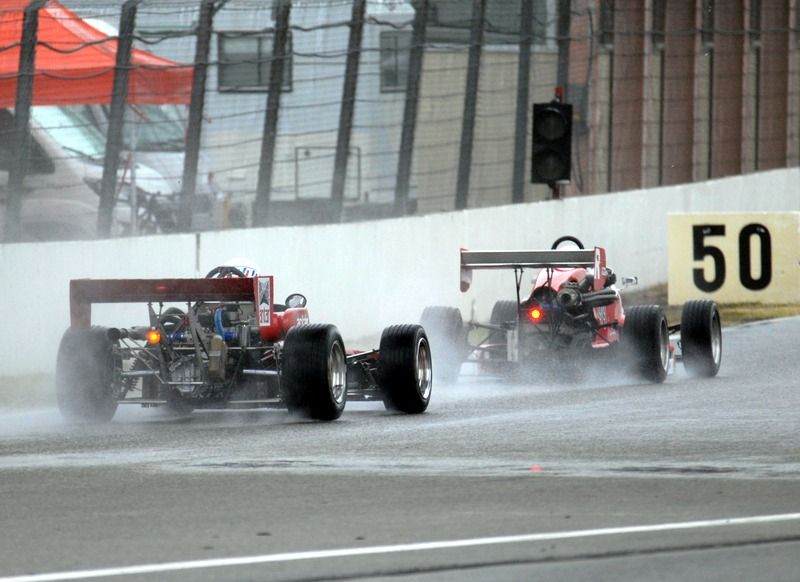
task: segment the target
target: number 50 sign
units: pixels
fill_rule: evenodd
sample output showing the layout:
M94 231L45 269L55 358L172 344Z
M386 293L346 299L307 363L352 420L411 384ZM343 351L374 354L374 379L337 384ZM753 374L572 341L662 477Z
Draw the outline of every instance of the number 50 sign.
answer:
M800 212L677 214L670 214L668 220L669 284L669 304L680 304L690 299L701 297L710 297L721 303L800 303Z

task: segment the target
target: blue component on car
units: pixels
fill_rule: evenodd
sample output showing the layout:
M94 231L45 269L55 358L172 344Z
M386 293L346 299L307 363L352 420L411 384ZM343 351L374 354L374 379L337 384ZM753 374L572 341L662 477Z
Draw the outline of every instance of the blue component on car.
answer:
M175 332L168 334L168 338L171 343L181 343L186 341L189 336L188 332L185 330L180 330Z
M214 324L216 333L222 337L225 342L228 342L237 339L238 335L235 330L226 330L223 325L222 315L223 311L223 307L220 307L215 310L214 315Z

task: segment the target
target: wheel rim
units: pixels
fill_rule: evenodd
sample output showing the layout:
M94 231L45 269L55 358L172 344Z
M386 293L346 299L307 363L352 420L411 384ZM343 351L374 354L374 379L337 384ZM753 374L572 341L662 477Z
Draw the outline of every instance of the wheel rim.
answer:
M432 368L429 345L424 338L420 338L417 344L415 357L416 371L417 389L421 397L426 400L429 398L432 387Z
M667 325L665 320L662 319L659 330L659 351L661 366L664 370L668 369L669 359L669 334Z
M340 405L344 402L346 391L346 362L343 349L339 342L335 342L331 348L328 359L328 378L331 394L335 402Z
M710 333L711 353L714 364L716 365L720 362L721 352L721 331L719 319L715 312L712 316Z

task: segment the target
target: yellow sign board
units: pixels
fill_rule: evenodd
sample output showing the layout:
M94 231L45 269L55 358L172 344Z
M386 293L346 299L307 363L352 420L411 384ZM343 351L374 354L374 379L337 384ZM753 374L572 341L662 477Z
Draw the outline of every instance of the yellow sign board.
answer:
M709 298L721 303L752 303L787 304L800 303L800 212L752 212L754 213L670 214L668 220L669 303L673 305L681 304L690 299Z

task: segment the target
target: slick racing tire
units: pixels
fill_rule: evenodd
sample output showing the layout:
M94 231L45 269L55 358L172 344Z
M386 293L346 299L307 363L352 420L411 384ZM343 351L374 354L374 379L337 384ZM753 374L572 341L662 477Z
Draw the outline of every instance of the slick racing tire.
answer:
M716 303L711 300L693 300L686 303L682 309L680 333L683 363L687 372L693 376L710 377L716 376L720 368L722 347L721 325L719 313Z
M633 360L633 369L640 378L655 383L662 383L666 378L670 361L669 340L669 334L666 316L662 308L656 305L633 306L626 310L623 338L629 354Z
M294 327L287 333L283 348L280 382L282 396L290 412L318 420L334 420L340 417L346 405L347 393L346 381L347 375L346 353L343 341L336 327L329 324L308 324Z
M427 409L432 391L432 368L431 351L425 331L420 325L407 324L391 326L383 331L380 343L377 367L378 382L384 393L384 404L387 409L412 414L422 413Z
M429 306L424 309L420 319L420 323L429 338L430 344L436 363L434 367L435 379L445 384L452 384L457 381L460 371L461 365L469 352L467 340L467 334L460 311L456 308L444 306Z
M69 328L63 336L59 346L56 367L56 393L58 406L63 416L69 421L88 423L103 423L112 420L118 405L115 378L120 362L114 352L115 342L109 339L106 327L92 327L90 328Z
M516 300L498 300L495 303L491 312L490 319L490 324L499 325L513 323L516 325L517 321L519 307Z

